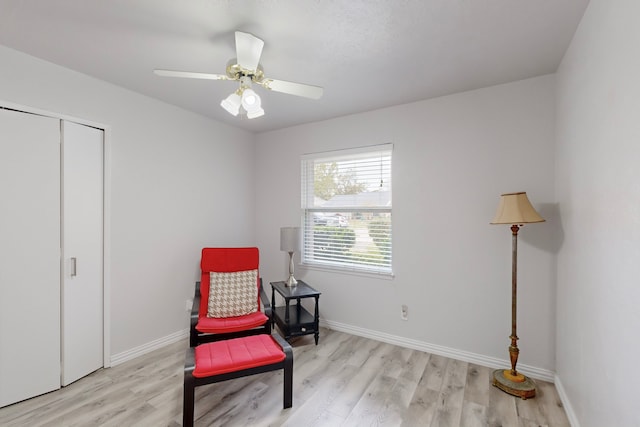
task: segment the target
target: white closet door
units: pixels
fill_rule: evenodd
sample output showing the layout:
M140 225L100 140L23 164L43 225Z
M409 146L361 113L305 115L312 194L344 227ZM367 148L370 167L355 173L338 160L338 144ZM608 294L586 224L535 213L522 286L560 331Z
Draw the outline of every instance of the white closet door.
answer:
M67 385L103 366L103 131L94 128L64 121L63 126L62 148L63 154L63 255L64 262L62 312L62 386Z
M60 144L60 122L56 119L0 109L0 407L60 388Z

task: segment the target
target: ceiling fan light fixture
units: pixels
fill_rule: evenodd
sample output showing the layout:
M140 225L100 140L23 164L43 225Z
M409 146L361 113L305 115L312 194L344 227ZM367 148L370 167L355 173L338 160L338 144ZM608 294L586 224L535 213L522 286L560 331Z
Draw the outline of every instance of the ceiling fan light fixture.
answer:
M222 101L220 105L228 112L234 116L238 116L242 101L240 96L236 91Z
M265 113L264 109L260 108L257 109L253 111L247 111L247 118L250 119L257 118L263 116Z
M251 112L256 111L261 109L261 99L253 89L248 88L243 90L242 97L242 106L247 112Z

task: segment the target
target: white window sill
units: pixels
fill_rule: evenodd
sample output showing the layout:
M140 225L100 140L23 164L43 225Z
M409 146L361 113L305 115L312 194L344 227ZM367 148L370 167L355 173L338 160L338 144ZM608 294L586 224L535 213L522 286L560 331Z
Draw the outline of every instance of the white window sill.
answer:
M344 274L378 279L383 280L394 280L395 277L393 273L367 271L330 265L308 264L302 263L304 264L297 264L299 269L328 272L339 274Z

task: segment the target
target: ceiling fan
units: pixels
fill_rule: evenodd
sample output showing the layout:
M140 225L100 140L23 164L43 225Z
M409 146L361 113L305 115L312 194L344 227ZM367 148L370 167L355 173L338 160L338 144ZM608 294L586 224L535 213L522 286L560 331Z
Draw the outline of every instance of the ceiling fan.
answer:
M264 44L263 40L249 33L235 31L236 53L237 57L230 60L227 65L225 74L214 74L195 72L155 69L154 73L161 76L217 80L230 80L239 81L239 88L221 102L221 106L232 115L237 116L240 112L241 106L249 119L256 118L265 114L261 106L261 100L257 93L252 89L252 83L274 91L318 100L324 92L322 87L268 78L264 76L263 68L259 63Z

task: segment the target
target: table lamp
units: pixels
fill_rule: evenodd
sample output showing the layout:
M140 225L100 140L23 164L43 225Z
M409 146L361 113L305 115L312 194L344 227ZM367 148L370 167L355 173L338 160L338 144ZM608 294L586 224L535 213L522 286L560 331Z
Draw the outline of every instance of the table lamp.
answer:
M281 251L289 252L289 276L285 284L289 287L293 287L297 285L297 281L294 277L294 265L293 254L300 249L300 227L282 227L280 234L280 247Z

